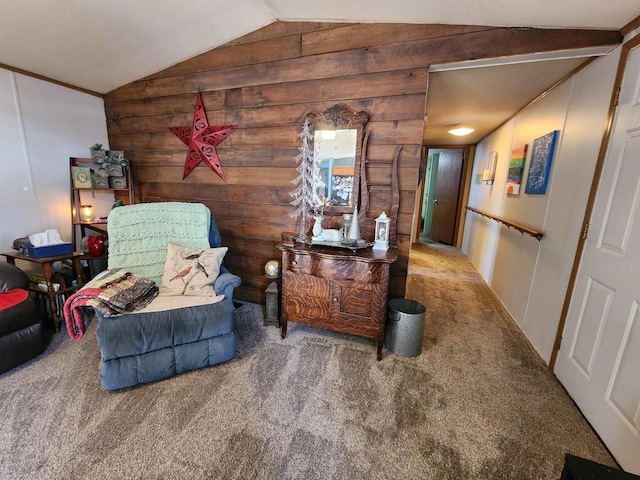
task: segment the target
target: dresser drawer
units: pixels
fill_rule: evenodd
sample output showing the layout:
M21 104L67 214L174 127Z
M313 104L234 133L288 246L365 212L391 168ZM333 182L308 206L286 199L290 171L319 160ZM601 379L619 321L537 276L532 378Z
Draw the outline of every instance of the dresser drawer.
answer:
M311 272L312 260L313 260L311 256L302 254L287 254L285 259L283 259L282 271L289 271L303 273L307 273L307 274Z
M311 275L286 271L283 278L283 294L285 314L289 320L304 323L309 323L305 320L312 319L323 319L330 316L330 304L331 282Z
M287 321L290 321L312 325L319 325L324 323L331 315L331 306L329 300L316 297L308 296L291 295L283 299L283 310Z
M335 261L333 267L336 272L336 278L343 280L347 280L364 283L378 283L382 280L385 268L389 268L386 264L362 262L345 261L339 260L340 261Z
M331 292L331 281L325 279L302 273L298 273L287 271L284 274L284 281L283 290L289 295L311 296L320 298L329 299Z

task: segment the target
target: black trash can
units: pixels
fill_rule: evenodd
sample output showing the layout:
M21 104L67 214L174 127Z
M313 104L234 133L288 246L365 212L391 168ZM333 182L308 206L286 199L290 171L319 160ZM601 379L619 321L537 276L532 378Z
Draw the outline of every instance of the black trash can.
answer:
M385 332L385 347L400 356L413 357L418 356L422 350L422 345L426 308L418 302L412 300L401 298L397 298L388 301L388 317Z

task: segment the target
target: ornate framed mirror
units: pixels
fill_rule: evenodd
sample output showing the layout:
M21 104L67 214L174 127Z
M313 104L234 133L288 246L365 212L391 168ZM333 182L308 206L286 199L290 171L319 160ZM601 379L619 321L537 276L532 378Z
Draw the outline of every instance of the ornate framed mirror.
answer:
M310 120L313 125L313 153L319 181L314 187L314 191L324 204L324 215L340 215L344 213L351 213L358 202L360 183L360 175L363 133L364 126L368 120L368 114L364 111L354 112L341 105L334 105L321 114L310 116Z

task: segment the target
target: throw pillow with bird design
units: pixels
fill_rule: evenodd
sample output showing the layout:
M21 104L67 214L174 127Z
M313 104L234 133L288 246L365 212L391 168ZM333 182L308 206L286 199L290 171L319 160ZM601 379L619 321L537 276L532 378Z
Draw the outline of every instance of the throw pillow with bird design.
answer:
M159 295L176 295L209 296L215 295L213 284L219 274L221 265L228 248L224 247L204 249L185 248L174 244L168 244L167 254L163 273L162 284L159 288Z

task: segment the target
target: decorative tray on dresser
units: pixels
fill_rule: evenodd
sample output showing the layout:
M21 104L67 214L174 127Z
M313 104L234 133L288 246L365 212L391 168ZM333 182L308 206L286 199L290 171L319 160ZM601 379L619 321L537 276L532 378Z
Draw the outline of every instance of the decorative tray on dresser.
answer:
M276 247L282 252L282 302L281 337L286 338L288 320L294 322L373 339L377 340L377 359L381 359L385 327L390 265L397 260L397 248L391 248L387 251L373 250L369 248L363 250L351 251L319 246L312 246L296 243L293 247L280 244Z

